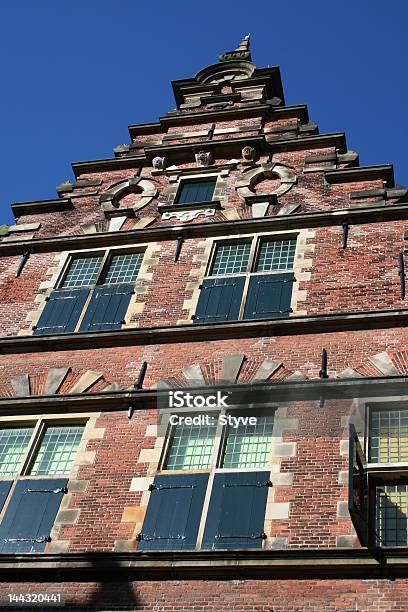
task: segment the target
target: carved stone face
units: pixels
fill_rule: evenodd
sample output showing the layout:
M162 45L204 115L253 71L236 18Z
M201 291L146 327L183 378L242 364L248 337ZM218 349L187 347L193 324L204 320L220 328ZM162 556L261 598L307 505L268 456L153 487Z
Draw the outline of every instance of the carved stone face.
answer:
M164 170L166 165L166 158L164 157L155 157L152 161L153 168L157 170Z
M256 152L254 148L250 146L247 146L242 149L242 158L247 161L253 161L255 157Z
M202 167L210 165L211 161L211 154L210 152L200 151L196 156L196 160L197 166L201 166Z

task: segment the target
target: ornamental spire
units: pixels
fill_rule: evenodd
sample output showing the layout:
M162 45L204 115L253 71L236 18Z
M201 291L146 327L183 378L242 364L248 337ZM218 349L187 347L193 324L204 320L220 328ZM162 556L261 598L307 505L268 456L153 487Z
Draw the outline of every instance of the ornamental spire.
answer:
M219 61L222 62L234 60L241 60L252 61L250 49L250 33L244 37L238 46L234 51L230 51L223 54L219 56Z

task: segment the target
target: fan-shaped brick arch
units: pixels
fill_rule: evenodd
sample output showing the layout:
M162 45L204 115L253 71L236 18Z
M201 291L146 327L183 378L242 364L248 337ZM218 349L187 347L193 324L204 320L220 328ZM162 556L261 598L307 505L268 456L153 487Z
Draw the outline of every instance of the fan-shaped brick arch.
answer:
M40 374L31 374L25 373L11 379L0 391L0 397L23 397L58 394L70 394L77 393L121 390L119 383L110 383L106 381L102 373L90 370L80 372L73 370L69 367L54 367Z
M282 362L268 358L263 360L249 359L243 354L228 354L218 360L204 363L196 363L186 366L178 375L159 380L156 386L172 388L178 387L207 386L222 384L257 383L268 381L289 380L302 380L307 378L299 371L293 371L286 368Z
M408 374L408 350L402 351L391 351L393 352L384 351L373 355L360 364L354 367L348 367L339 374L339 378L367 377L390 376L397 375Z

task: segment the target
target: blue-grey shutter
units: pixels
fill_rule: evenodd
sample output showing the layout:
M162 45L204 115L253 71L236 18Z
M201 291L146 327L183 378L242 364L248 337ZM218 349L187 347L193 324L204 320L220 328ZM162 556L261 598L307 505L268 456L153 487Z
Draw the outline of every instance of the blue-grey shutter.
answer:
M368 485L365 456L355 428L351 423L350 427L349 444L349 485L348 504L350 516L361 543L364 547L368 545Z
M285 317L289 316L294 277L293 273L278 273L280 274L258 275L252 276L249 284L248 293L244 315L244 319Z
M238 319L245 281L245 277L232 277L227 277L204 280L201 286L201 291L195 315L194 322L199 324L220 322Z
M0 553L42 552L50 538L50 533L68 481L67 479L30 479L18 481L13 493L0 526Z
M139 537L139 549L148 550L170 549L175 550L195 548L208 479L208 474L186 474L182 475L161 475L156 477L151 488L151 495L141 533Z
M264 521L268 490L271 485L269 472L243 472L239 473L219 473L215 475L209 506L203 539L202 548L213 549L246 548L261 548L264 537Z
M111 286L100 286L95 289L81 324L80 331L98 331L120 329L124 321L131 297L134 292L134 285L113 285Z
M0 481L0 513L2 509L6 500L11 487L13 481Z
M49 297L38 322L34 330L34 335L41 335L59 333L68 333L73 332L75 328L88 296L89 289L87 288L72 290L57 290L52 292Z

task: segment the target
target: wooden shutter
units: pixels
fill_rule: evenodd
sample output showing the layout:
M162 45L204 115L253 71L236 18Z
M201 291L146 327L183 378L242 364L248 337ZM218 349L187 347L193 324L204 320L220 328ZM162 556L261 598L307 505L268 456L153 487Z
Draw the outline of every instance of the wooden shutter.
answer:
M13 552L42 552L50 538L50 533L68 481L67 479L31 479L18 481L11 498L0 526L0 553Z
M61 290L53 291L48 298L46 305L34 330L34 335L40 335L60 333L69 333L74 331L77 323L86 301L89 292L89 288L72 290Z
M367 547L368 543L368 483L365 456L354 426L350 424L349 447L349 484L348 505L351 518L356 531L362 545Z
M251 276L244 315L244 319L286 317L289 315L294 278L294 273L279 273L281 274L258 275Z
M194 322L199 324L220 322L230 320L237 320L239 313L245 281L245 277L225 277L223 278L207 279L203 281L200 295L195 315Z
M120 329L124 321L128 306L132 295L134 291L134 285L114 285L110 286L100 286L95 289L81 324L80 331L98 331Z
M13 481L0 481L0 513L2 509L6 500L11 487Z
M264 536L264 519L268 492L270 484L270 472L242 472L240 473L219 473L215 475L203 539L202 548L218 549L241 548L261 548Z
M150 499L141 534L139 536L139 549L148 550L169 549L178 550L195 548L208 479L208 474L196 474L192 475L161 475L156 477L152 486Z

